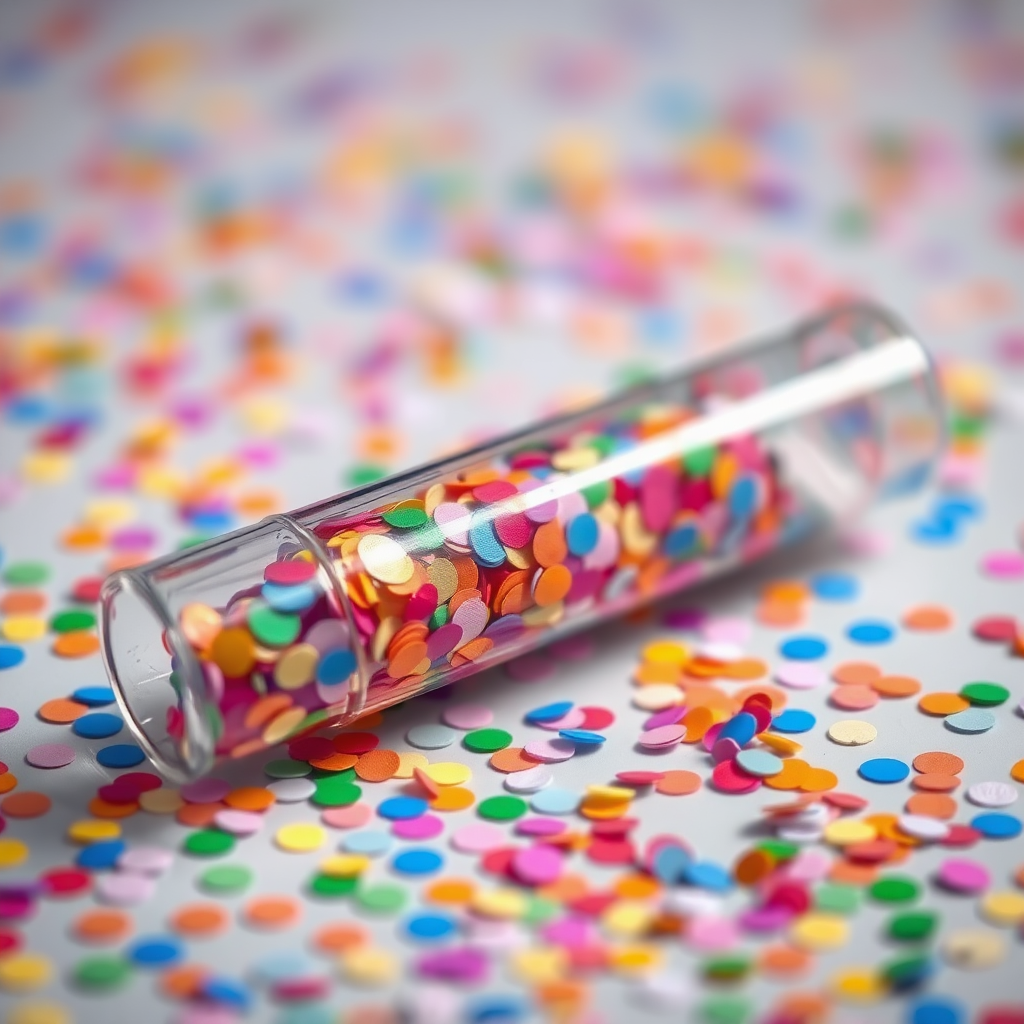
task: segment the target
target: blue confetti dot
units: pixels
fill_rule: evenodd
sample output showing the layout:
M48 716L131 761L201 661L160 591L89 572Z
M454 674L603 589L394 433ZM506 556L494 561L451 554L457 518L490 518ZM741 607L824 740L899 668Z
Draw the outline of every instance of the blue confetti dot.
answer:
M868 781L883 784L900 782L907 778L910 772L909 766L901 760L890 758L874 758L863 762L858 769L860 776Z
M1012 839L1020 835L1022 831L1022 823L1016 816L1000 812L989 812L975 816L970 822L970 826L987 838L994 839Z
M261 958L249 967L248 973L254 981L270 986L277 983L299 978L308 977L316 973L317 965L313 959L302 952L289 950L276 952Z
M689 884L715 892L726 892L732 888L732 877L727 869L713 862L702 861L692 863L685 869L684 878Z
M112 704L115 700L113 690L108 686L87 686L76 689L72 694L72 699L91 707L98 707Z
M250 991L246 985L233 979L222 977L215 977L206 979L200 983L200 994L211 1001L236 1007L244 1011L248 1009L251 1002Z
M775 731L787 733L803 733L813 729L816 724L816 717L810 712L803 709L786 709L772 719L771 728Z
M126 955L130 961L138 966L146 966L163 967L176 963L182 958L184 950L182 945L178 940L168 937L141 939L130 945L126 951Z
M342 841L342 847L346 852L362 854L372 856L380 855L390 849L393 841L389 833L378 830L362 830L347 835Z
M539 707L526 713L523 719L528 723L537 723L555 721L565 716L575 706L569 701L561 701Z
M392 868L399 873L411 875L420 875L429 874L439 869L443 864L443 856L431 849L413 849L403 851L392 860Z
M73 722L72 731L76 734L85 738L105 738L116 735L123 727L123 720L116 715L98 712L84 715Z
M317 598L319 591L311 585L303 584L288 586L266 582L261 589L261 595L274 610L285 613L300 612L311 606Z
M780 652L782 656L791 660L806 661L819 659L827 653L828 646L825 640L819 637L809 636L796 636L783 641L780 646Z
M579 794L560 787L550 786L530 796L530 807L539 814L560 815L573 813L578 808L581 799Z
M863 620L851 624L847 630L847 635L852 641L863 644L880 644L890 642L895 634L895 629L889 624L880 620Z
M506 558L505 549L496 536L494 521L487 516L478 512L473 515L468 533L468 537L473 555L474 561L486 567L496 567L502 565Z
M80 850L76 856L75 862L78 867L91 870L100 870L111 869L115 867L119 858L127 847L125 842L121 840L102 840L93 843Z
M347 648L336 648L324 654L317 666L316 675L317 681L323 685L328 686L338 685L346 681L355 669L357 664L355 654Z
M455 922L449 917L438 914L423 914L410 918L405 925L405 929L409 937L423 941L436 941L446 938L454 932L456 927Z
M733 518L746 520L756 511L758 500L758 484L756 478L748 475L744 475L737 478L730 490L727 499L729 511Z
M415 797L395 796L382 801L377 810L380 816L389 820L406 820L419 817L427 811L428 805L425 800Z
M664 552L671 558L680 558L695 551L699 545L700 537L700 531L696 522L686 522L671 530L664 540Z
M920 999L909 1008L908 1024L963 1024L965 1016L962 1004L952 999L943 996L931 995Z
M25 653L23 649L19 647L11 645L0 645L0 670L12 668L20 664L25 659Z
M980 518L984 512L984 505L979 498L969 495L960 495L955 497L949 497L938 499L933 506L933 514L938 518L945 520L961 521Z
M910 537L919 543L934 546L951 544L960 539L960 533L957 525L954 521L938 519L925 519L914 522L910 528Z
M563 729L558 732L559 737L570 741L582 746L596 746L606 742L606 737L601 734L587 730L577 729Z
M465 1011L467 1021L471 1024L503 1024L503 1022L514 1022L523 1019L529 1011L523 1001L512 995L486 995L474 998Z
M944 725L953 731L963 733L978 733L987 731L993 727L996 723L995 715L990 711L982 708L969 708L948 716L944 720Z
M733 739L741 748L751 741L757 732L757 719L748 712L740 712L724 724L718 734L718 739Z
M822 573L812 577L810 583L812 591L819 599L831 601L843 601L856 599L859 591L859 584L855 577L841 573Z
M101 748L96 755L97 760L102 766L115 769L133 767L143 762L146 758L143 752L136 744L115 744Z
M652 860L651 867L652 874L666 885L675 885L684 881L686 877L686 872L692 864L692 858L686 850L674 844L666 844L659 849Z
M578 515L570 522L566 531L566 542L569 550L574 556L581 557L591 552L597 546L599 535L598 523L595 517L589 513L583 513Z

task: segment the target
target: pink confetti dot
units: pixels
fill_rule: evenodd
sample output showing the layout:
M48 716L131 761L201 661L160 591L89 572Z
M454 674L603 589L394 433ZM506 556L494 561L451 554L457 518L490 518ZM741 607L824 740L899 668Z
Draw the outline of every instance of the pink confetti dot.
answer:
M335 807L325 810L321 816L321 821L330 827L342 829L357 828L366 824L372 816L372 809L368 804L357 803L347 806Z
M180 792L182 799L189 803L215 803L223 799L231 790L232 786L224 780L211 777L191 782L181 787Z
M465 730L471 730L488 727L494 719L494 713L489 707L473 704L461 704L446 707L442 713L442 719L444 723L454 728Z
M452 836L451 843L456 850L467 853L484 853L502 846L506 844L507 840L504 830L496 826L483 823L478 823L465 826L457 830Z
M792 662L781 665L775 672L775 678L781 684L793 689L810 689L817 688L825 682L826 677L821 667L808 663Z
M989 887L991 879L989 872L985 866L975 861L956 858L951 858L944 861L937 872L937 879L942 886L958 892L971 894L983 892Z
M137 905L146 901L152 896L155 890L156 882L145 875L131 872L117 872L98 876L95 885L95 891L99 899L105 903L121 906Z
M6 731L12 729L19 721L20 717L14 709L6 707L0 707L0 732Z
M434 838L442 833L444 829L443 821L437 815L426 814L417 818L395 821L392 826L392 833L398 838L410 840L424 840Z
M981 571L991 577L998 579L1019 579L1024 577L1024 556L1016 552L1005 551L1003 552L993 552L983 557L981 564Z
M30 749L25 756L26 761L31 765L38 768L51 769L67 766L75 760L76 754L72 747L62 744L40 744Z
M553 882L559 878L562 872L563 864L562 854L553 846L537 845L516 852L511 861L511 870L520 881L532 885L543 885Z

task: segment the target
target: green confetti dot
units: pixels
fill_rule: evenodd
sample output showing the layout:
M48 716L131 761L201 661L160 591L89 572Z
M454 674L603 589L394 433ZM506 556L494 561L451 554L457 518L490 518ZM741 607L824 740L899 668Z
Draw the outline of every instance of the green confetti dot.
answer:
M410 507L391 509L381 515L383 520L390 525L397 528L410 529L422 526L426 523L428 518L426 513L422 508Z
M42 584L50 578L50 568L46 563L25 561L12 563L5 568L3 575L4 582L13 586L32 586Z
M933 969L932 960L927 956L907 956L893 960L883 966L881 972L888 982L895 988L899 988L908 982L916 982L929 975Z
M512 734L505 730L494 728L486 728L473 731L465 735L463 739L463 744L468 750L479 753L492 753L507 747L512 743Z
M99 955L86 958L78 962L73 972L74 981L80 986L91 989L109 989L117 987L124 983L132 973L130 964L124 958L114 955Z
M703 1001L698 1008L698 1019L706 1024L743 1024L752 1014L752 1005L750 1000L740 996L714 996Z
M223 864L207 869L200 878L199 883L206 890L220 894L229 894L241 892L249 886L253 879L253 871L248 867L243 865Z
M683 465L687 473L696 478L703 478L709 475L714 464L717 452L716 447L707 447L696 449L683 455L682 459Z
M317 896L329 898L347 896L354 892L358 884L358 877L335 877L321 874L315 876L310 884L310 891Z
M298 636L301 626L301 618L297 615L278 612L267 605L254 602L249 611L247 619L250 630L256 639L267 646L280 647L293 643Z
M181 540L177 546L178 550L184 550L201 545L211 539L211 535L192 535Z
M750 958L741 954L719 956L703 963L703 972L706 978L716 980L740 980L750 973L753 965Z
M393 913L399 911L406 904L408 896L406 890L400 886L388 883L375 884L356 889L356 900L364 909L377 913Z
M527 810L526 802L515 796L500 795L488 798L482 801L477 808L479 815L485 819L503 821L511 820L521 817Z
M562 915L563 911L563 905L557 901L534 895L529 900L525 911L520 920L527 926L539 926Z
M362 795L362 791L360 787L352 783L349 776L341 773L337 775L321 778L316 781L316 791L310 799L314 803L320 806L347 806L358 801Z
M298 778L308 776L311 771L311 767L308 763L286 758L271 761L264 765L264 773L273 779L281 779Z
M360 464L348 469L343 482L350 487L358 487L373 483L387 476L388 471L385 467L375 464Z
M973 705L985 707L996 706L1005 702L1010 697L1010 691L1005 687L995 683L983 681L969 683L962 687L960 694Z
M446 604L442 604L437 608L428 621L429 628L433 631L439 628L448 621L448 608Z
M217 856L231 851L235 845L235 838L231 834L214 829L203 829L189 835L186 839L183 847L186 852L198 856Z
M836 884L822 884L815 893L815 907L818 911L840 914L852 914L857 912L860 906L861 898L860 890L855 886Z
M910 901L916 899L920 892L920 886L914 879L903 876L890 876L880 879L872 884L869 890L870 895L875 899L884 902L896 903Z
M918 911L901 914L893 917L889 924L889 934L892 939L903 941L924 941L930 938L938 923L938 918L936 914L930 911Z
M58 613L52 617L49 624L52 631L58 633L91 629L96 625L96 617L91 611L81 610L69 610Z
M799 847L795 844L782 841L769 839L762 842L757 845L757 849L767 853L774 858L776 862L784 862L790 860L796 856L799 851Z

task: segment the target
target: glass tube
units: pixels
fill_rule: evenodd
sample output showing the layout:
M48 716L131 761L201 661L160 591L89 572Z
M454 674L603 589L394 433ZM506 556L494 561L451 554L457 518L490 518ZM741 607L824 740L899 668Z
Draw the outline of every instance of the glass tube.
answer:
M775 337L732 347L670 376L443 461L435 462L111 576L102 592L102 652L122 712L145 751L164 774L179 781L201 776L222 760L243 757L329 724L338 725L507 660L558 637L699 582L853 516L880 495L913 489L925 480L943 445L943 417L936 375L925 348L891 315L871 305L832 310Z

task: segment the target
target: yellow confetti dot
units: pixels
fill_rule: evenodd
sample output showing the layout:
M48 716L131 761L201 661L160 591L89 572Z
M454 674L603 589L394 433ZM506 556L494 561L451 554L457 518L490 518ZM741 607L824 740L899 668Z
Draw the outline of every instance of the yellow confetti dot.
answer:
M178 790L174 788L163 787L161 788L147 791L140 794L138 801L141 808L149 813L158 814L173 814L185 804Z
M567 951L558 947L540 947L538 948L527 948L514 952L509 960L509 969L516 978L526 984L538 985L561 980L569 968Z
M0 958L0 987L9 991L27 991L40 987L48 982L52 974L52 965L49 959L41 955L28 952L14 954Z
M384 985L394 981L400 971L397 959L388 951L372 947L357 947L345 953L342 957L340 963L342 971L349 980L355 983L367 985Z
M135 518L136 513L135 506L129 501L121 499L94 499L86 504L84 514L85 520L94 525L111 527L125 524Z
M372 863L368 857L361 855L343 855L331 856L320 864L321 873L333 877L353 877L363 872Z
M1006 954L1006 943L1001 935L986 929L961 929L947 935L942 945L942 955L952 966L967 970L977 970L990 968L1002 962Z
M690 651L686 646L675 641L661 640L647 645L642 652L642 659L649 663L673 665L681 669L690 661Z
M406 583L413 577L414 563L400 544L388 536L377 534L366 534L359 540L357 547L357 552L367 573L380 582L395 585Z
M0 838L0 869L19 866L29 857L29 847L19 840L8 838Z
M847 920L836 915L810 913L802 916L791 926L790 936L794 943L809 951L822 951L838 948L845 944L848 938L849 928Z
M456 762L438 762L440 763L429 764L422 770L434 782L441 786L460 785L470 780L472 776L472 771L467 765Z
M839 819L830 823L824 830L824 840L834 846L843 846L872 841L878 837L877 829L865 821Z
M615 806L632 800L635 795L634 791L628 788L603 785L591 785L586 788L585 801L589 806Z
M72 1018L70 1012L65 1008L56 1003L34 1001L21 1003L12 1008L6 1019L6 1024L72 1024Z
M70 471L71 465L70 457L60 452L42 450L29 453L23 459L21 465L23 476L31 482L44 484L49 483L59 483L66 479Z
M794 755L800 753L803 749L802 744L786 736L780 734L769 732L765 732L758 735L758 740L778 753L783 756Z
M30 642L42 638L46 632L46 621L40 617L24 615L22 616L12 616L4 620L0 630L4 638L13 642Z
M310 644L300 643L290 648L282 654L274 669L274 680L280 688L287 691L301 688L310 682L313 678L319 657L319 651Z
M418 752L406 751L404 752L399 752L399 767L395 772L393 778L404 779L411 779L416 768L425 770L429 764L429 760L427 756Z
M182 472L165 466L153 465L140 469L137 480L137 486L140 493L149 497L165 498L174 499L185 491L188 485L187 479Z
M656 911L654 907L645 902L623 900L611 905L604 913L601 919L602 927L611 934L623 937L635 937L645 933L655 917Z
M319 849L323 844L326 838L326 832L324 828L318 825L309 823L291 823L278 829L275 835L275 841L280 848L289 852L300 853L313 851Z
M121 834L121 827L115 820L105 820L85 819L74 823L68 829L68 838L74 842L86 845L103 840L117 839Z
M845 719L833 723L828 730L828 736L835 743L846 746L858 746L872 742L877 736L877 728L871 723L866 721L853 719Z
M267 726L262 735L264 743L271 746L286 738L289 734L296 730L305 719L307 714L306 709L300 706L291 708L282 712Z
M1024 893L1009 891L997 891L986 894L979 907L982 916L992 924L1009 927L1016 925L1024 920Z
M614 969L626 973L642 973L656 968L661 964L663 957L663 951L653 945L629 945L620 948L611 950L609 959Z
M520 917L524 914L527 907L527 901L525 895L517 890L506 888L499 888L493 890L476 892L470 900L470 906L473 911L483 916L492 918L511 919Z
M888 989L883 977L875 970L865 967L851 967L835 973L831 978L829 983L831 989L837 997L850 1002L875 1002L887 995Z

